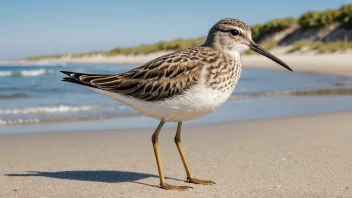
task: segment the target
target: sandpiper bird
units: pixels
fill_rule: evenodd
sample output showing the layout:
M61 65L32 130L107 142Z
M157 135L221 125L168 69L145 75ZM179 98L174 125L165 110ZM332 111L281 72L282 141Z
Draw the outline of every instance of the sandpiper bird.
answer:
M189 186L175 186L167 184L165 180L159 153L158 140L159 133L165 122L178 122L177 131L174 140L182 160L186 173L188 182L198 184L212 184L215 182L197 179L192 175L182 149L180 138L181 132L182 122L188 120L197 119L210 113L216 109L226 101L234 89L240 77L242 67L240 54L246 50L250 49L267 57L289 70L292 71L290 67L282 61L256 44L252 39L250 28L243 22L236 19L226 18L215 24L210 30L206 40L203 45L179 51L164 55L149 62L140 67L136 68L124 73L110 75L90 74L62 71L66 76L63 81L79 84L87 87L95 91L127 105L147 116L161 120L159 124L151 138L158 168L160 179L160 187L169 190L184 190L189 188Z

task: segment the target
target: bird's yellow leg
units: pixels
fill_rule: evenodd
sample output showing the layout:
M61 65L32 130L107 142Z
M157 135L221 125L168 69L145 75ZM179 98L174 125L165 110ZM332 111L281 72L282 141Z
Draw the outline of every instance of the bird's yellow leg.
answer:
M174 140L178 149L180 155L187 175L187 181L191 183L200 184L206 185L215 184L215 182L207 180L201 180L194 177L192 175L190 170L186 159L184 153L182 149L181 140L181 134L182 122L178 122L177 131Z
M153 147L157 163L160 180L160 187L167 190L188 190L186 189L191 188L193 187L185 186L175 186L167 184L165 180L162 166L160 158L158 143L158 137L159 133L165 122L165 121L162 120L159 124L157 128L152 136L152 139Z

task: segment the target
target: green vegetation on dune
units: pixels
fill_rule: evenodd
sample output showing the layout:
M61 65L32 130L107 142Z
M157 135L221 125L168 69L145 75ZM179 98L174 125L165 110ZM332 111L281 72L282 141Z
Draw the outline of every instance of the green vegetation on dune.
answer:
M303 28L317 28L332 24L337 22L341 23L344 28L352 28L352 4L347 4L342 6L338 9L337 10L331 9L320 12L314 11L309 11L305 13L301 16L299 17L298 22Z
M348 4L341 6L339 10L340 12L338 18L338 20L342 22L343 27L347 28L348 29L352 29L352 4Z
M60 58L64 56L62 55L45 55L41 56L38 56L25 58L24 60L31 61L36 61L46 59L53 58L51 59Z
M333 10L328 10L321 13L320 12L312 11L307 12L301 16L298 20L299 24L304 28L317 28L322 27L326 25L329 25L335 22L337 15L337 13Z
M292 27L292 26L297 24L297 20L291 17L287 17L289 18L280 19L276 19L268 22L264 24L258 24L251 26L253 40L258 41L264 37L265 36L269 34L275 33L286 29Z
M199 37L201 38L191 39L177 39L169 41L161 41L157 43L148 45L140 45L136 47L130 48L116 48L108 52L107 51L107 55L133 54L133 55L140 54L147 54L160 51L175 51L184 49L189 48L194 46L198 46L204 43L205 39L205 37Z
M264 24L258 24L251 26L253 40L260 43L265 49L271 49L278 46L278 41L274 40L271 36L276 33L297 25L303 29L315 29L337 23L342 25L338 28L352 29L352 4L346 4L337 9L331 9L320 12L314 11L309 11L303 14L297 19L291 17L272 20ZM177 39L169 41L162 41L152 44L145 44L134 47L119 47L106 52L95 52L80 54L72 54L69 56L76 58L100 54L105 56L128 55L147 54L160 51L175 51L203 44L205 40L205 37L200 37L195 39ZM340 51L342 50L351 49L352 42L347 40L343 42L315 42L303 40L295 42L291 51L291 52L300 50L306 47L310 50L316 50L321 53L326 52ZM40 56L27 58L24 60L35 61L45 59L53 58L53 59L62 57L65 55L55 55L51 56Z
M206 38L204 37L198 37L200 38L192 39L177 39L169 41L161 41L154 44L145 45L145 44L140 45L136 47L129 47L125 48L121 47L112 49L111 51L105 52L96 52L77 54L71 54L70 57L74 58L78 58L86 56L96 55L100 54L105 56L128 55L148 54L150 53L162 51L175 51L184 49L203 44ZM40 59L59 58L65 56L63 55L55 55L53 56L43 56L31 57L24 59L26 60L31 61L42 60Z

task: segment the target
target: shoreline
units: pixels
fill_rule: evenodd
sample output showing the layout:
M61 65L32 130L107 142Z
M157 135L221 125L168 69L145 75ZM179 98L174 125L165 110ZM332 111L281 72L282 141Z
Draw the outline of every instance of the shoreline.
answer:
M351 197L352 173L349 168L352 161L352 145L345 142L352 138L350 131L352 112L344 112L318 115L209 124L183 127L182 139L183 147L194 175L199 178L215 180L216 184L211 186L204 186L185 183L185 172L173 140L176 128L166 128L162 130L159 141L161 148L161 157L168 183L176 185L189 185L194 188L185 192L167 191L157 188L159 181L152 145L149 139L154 129L134 129L65 133L25 134L6 136L1 136L0 143L2 171L0 175L1 197L41 197L45 196L60 197L72 196L77 197L134 197L142 195L150 197L180 196L193 197L258 197Z
M308 52L304 54L300 53L285 53L288 47L278 48L270 51L272 53L285 62L295 71L300 72L307 72L329 74L343 76L348 78L352 78L352 64L350 60L352 56L352 51L330 53L328 54L317 54L313 52ZM39 63L43 62L46 63L62 63L97 64L139 64L141 65L150 61L158 57L171 52L170 50L165 52L158 52L145 55L126 55L107 57L99 55L89 56L91 57L72 58L68 56L56 59L45 59L38 61L12 61L13 64L17 63L22 64ZM281 70L283 68L267 58L260 55L255 54L251 55L242 55L243 66L246 68L267 69Z
M297 115L290 115L279 117L268 117L251 119L239 120L228 120L220 122L201 123L187 124L182 126L189 127L198 127L206 125L221 125L236 124L254 122L271 122L283 119L289 119L309 117L324 116L332 116L340 114L352 114L352 110L344 110L340 111L336 111L324 113L317 113ZM50 130L50 132L46 131L33 132L19 133L0 133L0 137L13 136L19 136L47 134L55 134L78 133L98 133L102 131L113 131L118 132L127 131L144 130L148 130L152 132L155 128L153 124L153 126L135 127L128 128L100 129L94 129L82 130L84 129L70 131ZM169 130L174 128L178 125L174 122L171 123L175 126L164 125L163 129L167 129ZM9 125L10 127L15 126L30 126L31 124L26 125ZM98 120L83 120L86 121L100 121ZM136 115L140 117L147 117L143 115ZM183 121L188 123L194 121L192 120L188 121ZM52 123L55 124L66 124L64 123ZM157 120L156 125L161 121ZM157 119L152 118L154 122ZM38 123L40 124L48 124L46 123ZM134 116L129 116L132 117Z

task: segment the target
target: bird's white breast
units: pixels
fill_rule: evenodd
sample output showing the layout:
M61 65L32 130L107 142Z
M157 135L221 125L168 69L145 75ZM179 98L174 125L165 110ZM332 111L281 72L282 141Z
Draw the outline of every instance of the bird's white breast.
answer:
M171 99L159 102L156 102L156 104L161 106L161 109L165 109L165 114L163 118L169 121L180 121L196 119L200 117L204 116L210 113L216 109L226 101L231 94L233 89L229 91L225 91L215 90L211 88L206 87L204 83L200 83L191 89L186 91L181 95L178 96Z
M229 88L225 90L221 90L215 89L206 85L205 79L204 75L205 71L202 71L201 77L199 81L195 86L179 95L162 101L150 102L125 96L120 94L115 93L93 88L90 88L97 92L107 96L113 99L121 102L129 106L147 116L165 120L165 121L174 122L190 120L199 118L208 114L215 110L225 102L231 94L234 88L237 81L233 84ZM226 82L219 82L222 83L228 83Z

